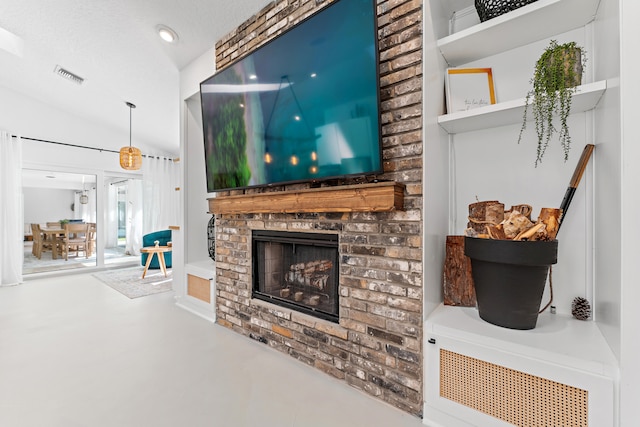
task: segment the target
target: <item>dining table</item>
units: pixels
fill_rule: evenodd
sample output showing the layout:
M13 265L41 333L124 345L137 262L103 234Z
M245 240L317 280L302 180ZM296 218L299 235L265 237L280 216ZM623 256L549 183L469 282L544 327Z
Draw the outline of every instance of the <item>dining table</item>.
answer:
M56 227L40 227L40 231L43 233L43 237L45 241L55 242L53 241L64 239L66 232L64 228ZM55 244L52 244L52 258L57 260L58 249L59 251L59 245Z

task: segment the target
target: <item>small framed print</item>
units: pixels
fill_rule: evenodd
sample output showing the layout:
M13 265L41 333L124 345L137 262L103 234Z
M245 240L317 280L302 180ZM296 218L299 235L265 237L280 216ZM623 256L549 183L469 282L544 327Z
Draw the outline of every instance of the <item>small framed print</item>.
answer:
M481 107L496 103L492 72L492 68L449 68L446 72L445 84L446 90L447 113L453 113Z

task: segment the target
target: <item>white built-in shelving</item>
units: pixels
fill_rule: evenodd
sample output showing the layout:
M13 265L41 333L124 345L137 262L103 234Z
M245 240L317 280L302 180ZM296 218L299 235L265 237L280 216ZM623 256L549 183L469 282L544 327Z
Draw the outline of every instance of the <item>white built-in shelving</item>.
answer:
M583 26L592 21L596 15L600 0L539 0L526 6L445 37L438 40L437 45L447 63L452 67L520 47L539 40Z
M438 124L450 134L486 129L518 123L522 122L525 104L525 98L520 98L514 100L503 102L465 111L442 115L438 117ZM578 86L572 100L572 113L582 112L590 110L596 106L606 89L606 81L600 81Z
M495 418L482 419L483 414L442 398L439 393L440 383L432 378L440 378L439 352L443 348L492 363L584 389L589 391L589 425L609 425L613 418L614 398L614 385L618 372L618 362L603 336L597 322L582 322L569 317L544 313L540 315L537 328L527 331L518 331L494 326L482 320L474 308L441 306L429 315L425 324L425 377L433 379L425 381L425 419L439 420L440 424L462 426L498 425ZM437 40L437 47L449 67L455 67L515 49L585 26L595 19L601 0L540 0L498 17L445 36ZM524 97L475 109L438 116L437 122L447 133L454 134L489 129L522 122L525 105ZM605 80L586 83L578 87L572 99L572 114L595 109L608 87ZM473 0L430 0L437 3L443 20L451 18L451 13L473 6Z
M508 13L439 39L437 45L449 66L456 66L526 45L539 40L586 25L594 19L600 0L539 0ZM518 123L522 121L525 103L525 97L466 111L438 116L438 124L450 134L479 130ZM572 113L587 111L595 107L606 89L606 81L600 81L579 86L572 100Z

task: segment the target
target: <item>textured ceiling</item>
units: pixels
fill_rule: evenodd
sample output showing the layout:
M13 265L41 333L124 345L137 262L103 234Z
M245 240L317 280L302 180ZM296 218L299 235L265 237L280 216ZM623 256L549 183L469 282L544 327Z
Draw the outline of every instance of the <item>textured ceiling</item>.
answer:
M156 150L156 154L176 154L179 149L179 70L214 46L217 40L260 10L270 1L263 0L0 0L0 27L24 40L24 52L21 58L0 48L0 84L93 123L128 132L129 111L124 101L136 104L134 118L136 138ZM155 29L158 24L168 25L180 35L177 43L167 44L158 37ZM80 87L52 73L57 64L87 80ZM118 149L123 143L116 140L113 147L101 147Z

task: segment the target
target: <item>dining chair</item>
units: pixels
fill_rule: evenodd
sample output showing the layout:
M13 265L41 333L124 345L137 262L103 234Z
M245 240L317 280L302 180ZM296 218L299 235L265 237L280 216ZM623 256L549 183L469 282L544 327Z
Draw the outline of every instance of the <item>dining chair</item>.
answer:
M68 260L69 252L74 251L78 257L80 252L84 252L87 259L89 257L88 250L88 240L89 236L88 229L88 224L84 223L66 223L64 227L65 231L64 235L64 239L62 243L62 250L65 260Z
M42 233L41 235L39 224L31 223L31 228L33 241L32 250L32 255L36 256L39 260L41 258L42 242Z
M56 239L45 239L40 227L40 224L32 223L31 225L33 240L32 254L41 260L42 252L48 250L52 251L57 250L57 246L60 242Z

